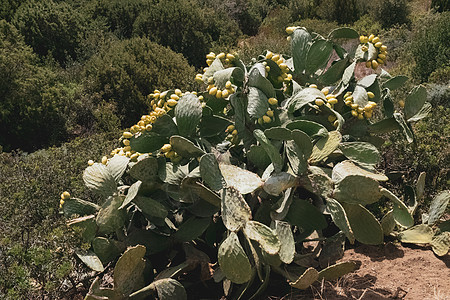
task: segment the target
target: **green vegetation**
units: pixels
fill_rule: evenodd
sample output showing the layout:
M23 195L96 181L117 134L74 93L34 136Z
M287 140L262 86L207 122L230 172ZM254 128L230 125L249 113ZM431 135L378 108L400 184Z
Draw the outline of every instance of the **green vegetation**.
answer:
M269 92L247 78L240 80L240 71L264 70L257 62L266 62L268 79L276 92L263 116L254 118L263 111L255 105L244 116L245 128L265 130L287 124L287 120L306 118L323 125L328 133L336 131L331 122L322 118L325 112L336 111L346 122L340 130L345 142L374 142L382 158L377 166L391 179L382 185L402 197L417 222L425 221L431 206L436 195L449 186L449 152L447 142L450 132L448 103L450 72L448 24L449 17L447 1L418 1L264 0L129 0L125 1L63 0L5 0L0 3L0 207L0 295L1 299L70 298L79 293L86 295L93 279L75 252L108 248L108 255L100 256L102 262L116 262L127 244L137 244L115 232L99 235L94 243L83 242L82 230L67 227L57 210L59 196L63 190L97 205L104 205L105 197L91 194L85 187L81 174L89 159L101 162L104 154L124 154L134 161L128 164L129 170L147 149L127 148L125 138L117 139L119 130L129 127L132 135L141 132L146 136L178 133L208 153L202 160L204 165L211 156L211 145L226 153L232 163L257 175L265 183L264 169L275 156L266 154L269 144L238 128L239 109L231 99L254 99L255 88ZM161 153L160 147L152 151L158 162L184 166L169 171L190 174L182 189L141 186L138 192L150 195L160 209L151 213L166 212L173 225L155 222L154 216L142 211L138 197L128 204L124 222L131 233L138 228L168 237L172 256L164 251L144 256L147 261L145 269L152 268L159 274L171 260L174 279L144 277L150 292L182 291L179 279L190 296L198 298L222 293L222 278L216 276L217 284L209 280L205 295L192 294L198 282L208 278L210 269L197 250L206 253L212 263L218 262L218 250L227 251L236 245L235 233L248 262L256 272L249 288L253 293L270 268L274 270L274 257L258 257L272 243L244 238L262 230L256 221L270 226L271 216L267 213L278 197L267 193L268 185L242 196L250 206L253 219L240 225L254 229L229 230L223 225L219 214L210 220L213 209L204 214L204 207L191 207L200 193L215 186L197 160L169 151ZM329 99L312 103L293 113L282 113L281 103L312 84L334 91L344 66L350 69L355 47L372 68L379 58L390 75L383 74L358 63L353 73L356 80L376 73L379 86L363 87L385 103L372 109L369 119L358 120L359 110L343 104L344 94L339 94L333 110L324 108ZM299 26L320 34L315 45L323 57L314 63L312 53L307 66L303 66L284 31L287 26ZM375 44L328 37L328 33L338 26L349 27L368 37L373 32L390 48L385 53L371 49ZM176 103L187 98L204 98L200 121L195 133L182 128L196 124L176 114ZM411 110L404 107L412 98L408 95L420 83L428 92L422 120L403 123L397 115L411 117ZM392 226L392 202L385 191L381 200L366 206L383 226ZM388 134L366 136L364 127L356 126L365 122L373 123L393 117L402 129ZM288 155L292 140L275 140L268 130L267 137L283 159L283 172L288 172L292 162ZM268 49L283 56L290 71L278 73L278 67L265 58ZM325 215L327 228L321 237L341 239L336 221ZM296 184L292 188L294 199L324 198ZM142 248L138 247L121 258L142 269L141 260ZM388 76L407 75L411 79L397 89L386 83ZM166 114L176 117L177 126L152 126L155 119L168 121ZM213 75L215 84L202 81L217 71L216 57L223 62L224 72ZM137 180L127 170L118 185L133 185ZM115 282L123 294L132 292L128 282L117 278ZM433 234L442 240L446 226L433 223ZM326 75L314 72L315 68L323 70L325 57L334 70ZM239 273L236 279L229 269L224 271L229 279L239 282L249 274ZM343 91L353 91L363 83L351 79ZM209 227L205 232L175 232L177 228L202 228ZM191 257L202 272L186 272L186 278L176 275L193 267ZM213 128L233 122L236 129L218 132ZM221 80L231 74L232 89L221 86ZM103 290L95 282L90 294L116 292ZM420 180L426 180L423 195L418 198L417 191ZM301 231L295 231L297 252L301 250ZM171 177L162 178L158 170L159 185L166 187ZM301 280L294 284L300 272L290 279L297 288L307 284ZM185 141L176 137L173 147L186 147ZM116 272L127 275L128 269L116 263ZM315 278L317 271L309 269L303 279ZM331 155L327 160L337 162L343 160L342 156ZM169 144L168 135L153 140ZM207 53L209 72L202 71ZM186 245L197 236L195 249ZM333 270L348 270L351 265L342 265ZM430 230L422 226L418 231L430 234ZM280 224L296 222L286 217ZM323 210L313 201L315 212ZM287 180L272 174L273 180ZM208 118L217 121L208 127ZM310 137L314 146L319 137ZM327 56L331 43L335 49ZM361 54L364 43L368 51ZM180 194L187 200L178 202ZM154 250L146 244L146 252ZM147 228L147 219L154 225ZM295 180L306 175L298 173ZM239 284L233 284L233 294Z

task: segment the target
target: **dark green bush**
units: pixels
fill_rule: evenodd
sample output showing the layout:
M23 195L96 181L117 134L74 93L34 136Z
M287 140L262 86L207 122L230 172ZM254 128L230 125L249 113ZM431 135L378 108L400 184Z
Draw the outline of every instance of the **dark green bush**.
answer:
M3 20L0 23L0 75L2 79L0 83L0 93L2 97L0 104L0 144L7 151L18 147L27 151L33 150L45 145L53 144L65 138L65 121L61 113L64 106L65 91L56 84L57 80L56 75L51 69L40 64L38 58L28 46L24 43L23 39L14 26Z
M111 112L119 118L122 126L127 127L135 123L147 110L146 96L156 88L164 90L175 87L185 90L191 88L192 82L195 75L194 68L189 65L183 56L153 42L146 38L133 38L133 39L113 42L105 46L98 54L93 56L86 64L84 74L87 93L93 97L95 107L110 105L106 113Z
M321 1L317 8L317 16L324 20L335 21L339 24L348 24L356 21L359 17L356 2L356 0L329 0L325 1Z
M77 139L60 147L55 147L27 154L20 152L0 154L0 224L0 299L37 299L43 297L50 299L61 299L64 293L68 291L73 283L77 284L80 280L79 276L82 269L78 269L73 258L73 247L78 246L79 240L72 235L58 214L59 201L61 192L66 188L70 193L96 201L84 186L81 174L86 166L89 158L99 161L106 151L113 149L116 145L120 133L116 132ZM73 282L66 280L70 277Z
M22 1L20 0L2 0L0 4L0 20L3 19L4 19L9 22L10 22L12 17Z
M427 81L430 74L440 68L444 68L450 66L450 32L448 29L448 24L450 24L450 12L445 12L441 14L430 14L421 20L414 32L415 33L410 45L410 49L416 64L413 73L414 77L422 82Z
M406 0L374 0L369 4L370 10L369 9L372 18L379 22L383 28L388 28L394 25L408 24L409 22L408 16L409 14L408 4Z
M431 7L435 9L436 11L440 12L449 11L450 9L450 2L447 0L432 0L431 3Z
M61 64L66 63L68 59L76 59L76 53L80 43L85 34L86 22L84 16L65 2L58 3L51 1L45 1L31 0L23 3L18 9L13 19L13 23L25 38L26 43L32 47L37 54L44 56L49 54Z

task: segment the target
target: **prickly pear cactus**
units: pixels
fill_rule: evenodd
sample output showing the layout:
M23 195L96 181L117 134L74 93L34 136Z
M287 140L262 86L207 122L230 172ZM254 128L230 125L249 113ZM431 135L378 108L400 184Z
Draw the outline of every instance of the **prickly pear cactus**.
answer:
M304 289L322 279L332 280L354 270L355 266L351 261L332 265L342 255L346 237L351 243L382 244L384 235L396 235L399 229L409 228L398 236L403 242L427 242L441 256L448 250L448 226L435 231L430 226L438 224L448 202L448 194L439 195L433 204L426 224L412 227L414 210L381 185L389 179L376 169L381 159L377 135L399 129L410 143L415 139L410 124L426 116L430 110L424 86L415 87L406 98L404 109L395 112L389 91L400 88L408 78L404 76L392 76L381 68L387 58L387 47L375 36L361 36L351 28L338 28L325 37L300 27L288 27L286 31L292 47L292 57L267 50L247 65L234 53L208 53L205 69L194 79L204 87L199 91L155 90L148 97L149 109L135 125L125 131L119 141L121 145L98 163L90 162L83 175L86 186L104 198L101 203L95 204L62 194L61 207L71 226L78 227L91 248L87 251L79 251L78 257L95 271L101 271L120 256L114 267L114 288L101 288L98 280L94 281L86 299L145 299L152 296L161 299L184 299L200 285L222 283L224 294L231 298L258 297L264 290L273 271L282 274L293 288ZM392 209L380 220L367 208L381 199L387 199ZM360 63L372 69L368 76L357 78L354 70ZM305 242L315 243L313 251L307 254L297 253ZM353 39L360 45L355 49L347 49L338 43ZM333 223L341 231L328 237L325 229ZM418 182L417 195L423 195L424 176Z

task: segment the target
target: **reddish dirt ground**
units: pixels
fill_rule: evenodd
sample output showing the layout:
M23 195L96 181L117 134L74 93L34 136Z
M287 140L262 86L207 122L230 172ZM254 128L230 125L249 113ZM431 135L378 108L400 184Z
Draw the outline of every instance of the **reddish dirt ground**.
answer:
M315 284L307 293L286 295L283 299L358 299L365 300L394 299L417 300L428 299L439 300L450 299L450 255L438 258L429 247L408 247L388 243L383 246L376 246L362 245L346 251L344 257L339 261L355 261L361 266L354 273L349 274L334 282L326 282Z

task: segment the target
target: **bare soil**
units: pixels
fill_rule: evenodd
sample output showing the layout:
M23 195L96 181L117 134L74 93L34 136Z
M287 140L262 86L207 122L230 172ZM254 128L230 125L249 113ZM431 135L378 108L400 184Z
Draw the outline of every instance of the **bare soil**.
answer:
M443 257L436 257L430 247L419 247L415 246L409 247L389 243L379 246L361 245L346 251L341 261L347 261L351 260L357 262L360 266L358 270L341 278L337 281L317 283L308 291L301 293L295 292L282 298L283 299L362 299L367 300L392 299L419 300L432 299L439 300L450 299L450 254Z

